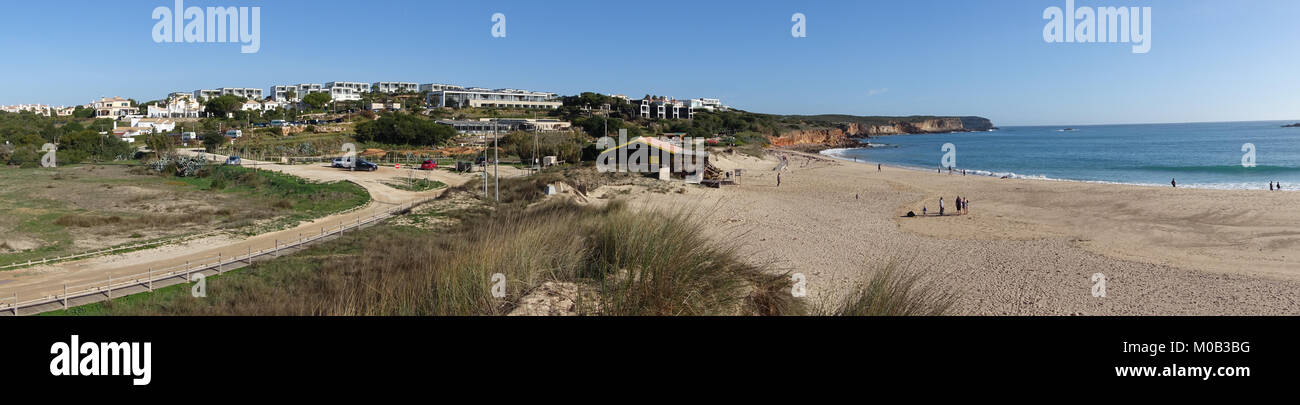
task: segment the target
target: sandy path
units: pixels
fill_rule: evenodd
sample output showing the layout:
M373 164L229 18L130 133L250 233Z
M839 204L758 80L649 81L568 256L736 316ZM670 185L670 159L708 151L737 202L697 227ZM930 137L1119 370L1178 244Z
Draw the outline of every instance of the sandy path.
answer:
M20 302L62 293L65 284L72 286L92 283L105 284L112 275L115 284L121 282L123 277L145 273L150 270L179 266L184 267L187 261L192 264L214 263L219 255L227 260L254 251L272 248L277 244L321 233L323 229L331 229L382 213L399 206L435 197L443 191L407 192L387 186L382 182L405 178L410 171L383 167L374 172L353 172L321 165L280 165L243 159L244 166L281 172L316 181L351 181L367 189L372 201L362 208L342 214L333 215L300 224L292 228L245 238L225 236L212 237L118 255L91 258L84 260L40 266L12 271L0 272L0 301L9 304L16 292ZM465 183L471 177L443 171L416 171L414 177L435 180L454 186ZM224 162L225 156L215 156Z
M715 239L734 244L752 261L807 275L810 297L817 301L833 300L849 290L854 282L892 259L901 259L963 293L959 306L965 314L1063 315L1074 314L1300 314L1300 211L1290 208L1299 194L1261 191L1198 190L952 175L888 167L878 173L874 164L839 161L820 156L786 152L791 156L779 188L775 186L776 159L734 159L746 169L742 185L715 190L692 188L685 194L633 194L633 205L702 211ZM971 199L971 215L903 219L908 209L920 213L923 203L934 213L941 195L950 211L957 195ZM1101 272L1108 278L1106 298L1092 297L1090 276Z

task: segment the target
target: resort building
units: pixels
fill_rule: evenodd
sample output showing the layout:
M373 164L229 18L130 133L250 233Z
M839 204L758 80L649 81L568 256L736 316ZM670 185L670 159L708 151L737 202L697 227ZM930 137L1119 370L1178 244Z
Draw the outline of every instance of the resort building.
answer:
M366 83L356 82L329 82L324 85L325 90L329 92L333 101L355 101L361 99L361 94L370 91L370 85Z
M693 109L701 109L709 111L724 111L730 108L724 105L723 105L720 99L706 98L695 98L687 101L689 107Z
M149 105L147 108L147 117L152 118L199 118L204 109L203 105L198 102L191 93L185 93L172 93L167 100L165 105Z
M192 95L201 101L206 101L211 98L222 96L231 95L248 99L263 99L263 90L259 88L220 88L208 90L206 89L195 90Z
M305 83L307 84L285 85L280 85L272 87L271 91L273 100L281 102L300 102L307 94L326 92L327 90L321 84L317 84ZM288 97L289 93L293 93L293 97Z
M457 90L443 90L432 92L428 95L427 104L439 107L464 108L499 108L558 109L562 104L553 93L508 89L491 90L480 88L470 88Z
M640 117L648 119L693 119L695 108L685 102L678 100L665 97L656 98L648 97L632 103L639 108Z
M452 126L458 133L468 135L486 135L496 133L505 133L510 131L510 128L506 125L489 121L467 120L440 120L435 123Z
M372 91L384 93L414 93L419 91L419 86L417 83L409 82L376 82L372 84Z
M570 130L573 126L570 122L553 119L506 118L480 118L480 121L491 122L495 122L499 124L501 128L507 128L511 131L546 132L557 132Z
M435 92L447 90L462 90L466 89L462 86L446 84L431 83L427 84L421 84L418 89L421 92Z
M113 97L111 98L102 98L96 101L92 102L93 107L95 110L95 116L99 118L112 118L116 119L127 116L138 115L138 108L132 106L129 100L119 97Z
M20 104L18 105L12 105L0 106L0 111L11 113L32 112L32 113L49 117L57 112L58 116L70 115L76 107L52 107L48 105L38 104Z

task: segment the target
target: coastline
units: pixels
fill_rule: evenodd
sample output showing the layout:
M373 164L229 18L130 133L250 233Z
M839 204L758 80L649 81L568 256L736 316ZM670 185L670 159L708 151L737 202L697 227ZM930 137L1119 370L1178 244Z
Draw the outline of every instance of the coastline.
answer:
M1038 174L1020 174L1012 172L994 172L989 170L965 168L969 176L989 177L999 179L1007 175L1007 179L1078 183L1156 188L1171 188L1169 184L1140 183L1100 180L1086 180L1050 177ZM935 168L926 168L871 161L846 157L838 153L844 151L862 148L829 147L817 150L819 155L849 163L856 163L879 164L897 169L924 172L929 172ZM1264 189L1252 183L1221 183L1211 184L1179 183L1178 188L1202 190L1241 191L1259 191ZM1300 189L1278 190L1285 193L1300 191ZM961 170L961 168L954 168L954 170Z
M887 165L877 172L874 162L859 164L818 154L779 150L790 157L779 188L775 186L776 158L719 157L747 170L742 185L709 190L692 189L681 195L633 194L632 200L653 208L672 209L691 207L709 214L706 220L714 238L731 243L757 263L770 263L778 270L807 275L813 302L832 301L852 290L854 283L891 260L902 260L961 293L960 312L973 315L1274 315L1300 314L1300 303L1293 299L1300 287L1300 213L1288 211L1292 194L1162 187L954 175ZM950 203L958 195L971 200L969 215L907 218L902 214L927 206L933 211L940 196ZM1109 280L1110 295L1101 299L1090 295L1091 277L1099 272Z

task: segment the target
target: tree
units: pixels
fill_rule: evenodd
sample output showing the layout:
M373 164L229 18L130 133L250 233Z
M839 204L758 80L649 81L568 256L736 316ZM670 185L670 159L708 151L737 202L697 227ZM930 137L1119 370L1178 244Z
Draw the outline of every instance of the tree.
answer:
M224 95L209 99L205 104L206 110L221 117L225 117L229 114L241 109L245 99L234 95Z
M74 109L72 117L86 119L95 117L95 110L92 108L87 108L79 106Z
M207 132L202 137L202 142L206 152L211 153L216 152L217 148L223 144L226 138L221 134L214 132Z
M314 109L321 109L331 101L331 97L329 93L321 92L312 93L305 96L302 101Z
M430 120L418 117L410 114L400 113L381 117L376 120L358 123L356 127L356 140L360 142L377 142L389 144L404 145L433 146L444 143L456 135L455 129L450 126L436 123Z

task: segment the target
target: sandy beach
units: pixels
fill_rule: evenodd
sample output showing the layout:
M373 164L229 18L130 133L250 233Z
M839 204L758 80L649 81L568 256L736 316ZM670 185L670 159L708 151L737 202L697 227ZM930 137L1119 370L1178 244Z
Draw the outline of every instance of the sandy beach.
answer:
M812 154L777 150L790 158L776 187L777 158L771 154L763 159L734 155L721 155L720 165L745 169L741 185L714 189L689 188L684 194L635 193L629 196L635 207L696 210L715 239L735 246L750 260L807 277L809 298L816 302L838 299L870 272L895 259L960 292L959 313L969 315L1295 315L1300 307L1300 211L1294 208L1297 193L1241 190L1209 190L967 176L890 167L878 172L875 163L858 163ZM951 214L957 195L971 200L969 215L908 218L903 215L910 210L920 214L924 205L935 215L940 196ZM1106 297L1093 297L1091 277L1097 272L1106 275Z

